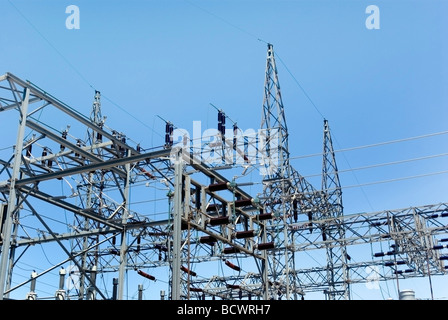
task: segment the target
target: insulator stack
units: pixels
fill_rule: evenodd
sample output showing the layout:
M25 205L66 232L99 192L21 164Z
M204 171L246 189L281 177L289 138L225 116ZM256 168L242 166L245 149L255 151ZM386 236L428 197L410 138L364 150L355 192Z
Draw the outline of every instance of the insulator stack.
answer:
M226 254L238 253L241 251L237 248L233 247L226 247L228 248L224 248L223 253Z
M184 266L180 266L182 267L180 269L186 273L192 276L197 276L196 272L190 270Z
M381 257L385 255L385 253L383 252L378 252L380 253L376 253L375 252L374 257Z
M294 221L297 222L298 218L298 205L297 200L293 200L293 213Z
M259 214L257 217L258 220L260 221L272 219L272 213L261 213L263 214Z
M26 155L27 157L31 157L32 153L31 154L32 150L32 144L30 144L26 149Z
M217 239L211 236L204 236L199 239L200 244L201 243L204 243L212 245L214 245L214 244L217 240Z
M223 183L218 183L209 185L208 188L209 191L214 192L223 190L227 190L228 188L228 182L221 182Z
M227 266L234 270L239 272L241 270L239 266L237 266L230 262L231 261L226 260L225 263Z
M66 140L67 138L67 133L68 135L67 131L64 131L62 134L62 138ZM60 149L62 152L65 148L66 147L62 144L60 144Z
M123 147L120 144L118 148L122 156L126 156L127 152L127 148ZM122 137L120 138L122 139L120 139L123 144L126 144L126 137L124 136Z
M403 271L403 270L394 271L393 273L396 274L411 273L415 271L412 269L407 269Z
M393 262L395 261L391 261L387 262L383 265L388 266L401 265L406 264L406 262L404 261L399 261Z
M214 226L218 225L222 225L230 223L229 222L229 217L227 216L221 216L223 217L210 218L210 222L209 220L210 225Z
M138 270L137 273L142 276L150 280L156 281L155 280L157 279L153 276L148 274L141 270Z
M225 139L225 121L226 117L224 112L220 111L218 113L218 130L221 134L223 142Z
M136 252L140 252L141 242L141 238L140 235L137 239L137 245Z
M173 144L173 135L174 127L172 123L168 122L166 123L165 138L165 146L167 147L171 147Z
M235 237L238 239L254 237L254 230L248 230L246 231L241 231L236 233Z
M252 199L246 198L248 199L244 199L236 200L234 204L236 206L234 207L238 207L251 206L252 204Z
M239 290L240 288L240 286L238 285L234 285L228 284L225 286L229 289L235 290Z
M192 292L203 292L203 289L201 288L195 288L191 287L188 289Z
M308 216L309 224L308 224L310 228L310 232L311 234L313 230L312 223L312 212L308 212Z
M387 252L379 252L374 254L375 257L382 257L386 255L393 255L397 252L393 251L389 251Z
M434 218L444 217L448 217L448 212L444 212L444 213L435 214L431 215L431 219L432 218L436 219Z
M274 242L268 242L266 243L262 243L258 244L257 248L260 250L264 250L273 249L275 246Z
M46 157L48 153L46 148L44 148L42 152L42 158ZM43 158L42 161L41 161L43 165L45 165L45 161Z
M81 146L81 141L79 140L78 139L76 145L79 149ZM79 157L79 153L75 152L75 157Z

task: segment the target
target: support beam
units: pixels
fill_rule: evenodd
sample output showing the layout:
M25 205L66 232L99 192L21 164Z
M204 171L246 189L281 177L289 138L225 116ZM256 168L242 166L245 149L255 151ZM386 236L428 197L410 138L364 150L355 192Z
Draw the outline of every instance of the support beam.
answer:
M125 280L125 274L127 263L127 253L128 249L127 244L127 229L126 229L130 206L130 178L131 172L130 163L125 164L126 172L126 178L124 194L125 196L125 206L124 211L122 217L122 225L123 227L121 236L120 255L119 275L118 280L118 300L123 300L124 296ZM127 155L130 156L130 150Z
M175 166L175 175L174 184L175 188L174 193L173 224L173 241L172 264L172 295L171 300L180 300L181 296L181 279L180 270L182 262L181 259L181 245L182 237L181 227L183 212L182 196L183 186L183 172L184 164L179 155L176 159L174 166Z
M23 142L27 118L26 117L28 110L28 106L30 94L30 90L26 88L24 89L22 102L20 108L20 115L19 124L16 143L14 153L14 161L11 181L9 187L9 196L5 222L3 226L3 241L0 262L0 300L4 299L7 271L8 260L10 251L11 241L11 234L14 215L18 209L16 206L17 197L16 182L19 178L20 170L22 159Z
M105 170L109 169L129 163L134 163L146 160L154 159L169 156L171 150L160 150L152 152L148 153L140 154L124 158L119 158L105 161L88 165L65 169L60 171L51 173L43 174L28 178L18 180L16 184L17 186L21 186L29 184L34 183L50 180L83 173L98 170ZM3 185L0 185L0 189L7 186L7 183L3 183Z

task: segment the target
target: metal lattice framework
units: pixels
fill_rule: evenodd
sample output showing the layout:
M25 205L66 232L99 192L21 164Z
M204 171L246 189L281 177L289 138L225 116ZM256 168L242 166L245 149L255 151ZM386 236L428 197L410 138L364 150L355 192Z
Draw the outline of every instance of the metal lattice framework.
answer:
M327 279L329 286L327 294L330 300L341 299L349 299L350 290L349 289L349 278L347 262L347 255L345 243L341 240L345 238L345 231L340 220L343 215L342 190L338 174L338 170L335 157L328 121L324 119L324 136L322 184L322 200L321 213L320 217L325 218L335 218L334 222L328 225L324 224L321 228L322 236L325 241L328 237L334 242L338 242L340 246L334 247L328 244L327 251Z
M321 190L316 189L290 165L286 120L272 45L268 44L260 139L239 139L237 124L233 125L233 137L225 133L225 113L219 109L217 138L199 145L195 140L183 139L182 143L174 144L173 125L167 122L165 144L150 150L132 142L132 138L107 126L106 118L102 116L100 91L95 92L90 117L85 116L35 85L8 73L0 78L0 115L4 121L18 122L16 135L7 134L4 142L11 146L0 152L1 232L0 281L0 299L37 299L42 298L35 284L40 281L53 282L59 277L52 299L129 299L125 292L131 283L163 281L168 291L167 299L300 299L310 292L323 292L328 299L350 299L351 284L372 282L372 269L375 280L384 280L445 275L444 255L447 227L448 205L442 204L373 213L344 214L341 189L328 121L324 121L322 181ZM246 191L245 186L254 184L241 182L220 173L224 167L239 170L258 165L263 175L260 183L263 187L257 195ZM302 265L304 255L322 251L324 263L310 267ZM350 254L353 247L373 246L379 250L363 256ZM214 151L222 161L209 163L201 156L204 149ZM30 278L20 279L22 267L31 265L35 268ZM21 293L29 283L31 287L26 296ZM246 152L251 146L257 151L254 155ZM144 289L139 285L139 298Z

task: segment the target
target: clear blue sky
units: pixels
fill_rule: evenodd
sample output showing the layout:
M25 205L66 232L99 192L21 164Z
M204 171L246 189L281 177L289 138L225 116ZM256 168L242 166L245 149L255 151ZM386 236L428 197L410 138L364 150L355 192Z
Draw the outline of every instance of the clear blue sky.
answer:
M75 1L80 10L80 29L66 29L66 7L74 3L67 1L16 1L2 0L0 4L0 73L10 72L39 86L86 115L90 114L95 88L103 94L102 111L107 117L108 126L124 132L134 140L147 147L163 145L164 123L159 117L173 122L177 127L191 130L193 121L202 121L203 127L216 127L216 112L209 103L221 108L244 129L260 127L267 41L274 45L290 137L291 164L304 176L320 174L322 162L320 157L296 158L322 152L322 115L330 121L335 149L344 149L447 131L448 103L448 53L446 16L448 2L435 0L274 1L270 0L219 1L215 0L155 1ZM394 209L446 202L447 173L386 183L377 182L448 171L446 156L363 170L348 170L361 167L442 154L448 152L448 142L445 134L352 151L336 153L343 189L345 214ZM375 4L380 10L380 29L366 29L366 8ZM320 188L320 178L309 177L316 188ZM421 292L421 298L430 297L426 287ZM436 294L446 297L448 293L441 290Z

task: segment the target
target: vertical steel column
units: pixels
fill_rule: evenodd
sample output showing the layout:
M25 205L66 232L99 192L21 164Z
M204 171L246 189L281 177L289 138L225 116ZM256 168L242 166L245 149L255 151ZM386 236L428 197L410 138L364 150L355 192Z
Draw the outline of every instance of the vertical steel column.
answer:
M138 300L143 300L143 286L144 285L140 284L138 286Z
M183 212L182 200L183 182L183 162L179 153L176 159L175 165L174 198L173 231L173 241L172 264L172 300L180 300L181 294L181 279L180 275L181 261L181 224Z
M3 228L3 240L0 263L0 300L4 299L5 286L7 271L8 257L10 249L13 220L13 215L17 212L16 203L17 197L15 187L15 183L19 176L20 170L24 136L26 124L29 100L30 92L29 88L25 87L24 90L22 102L19 110L20 114L19 126L18 131L14 154L14 159L12 175L10 180L8 206L5 221Z
M112 300L117 300L117 292L118 280L117 278L113 278L113 285Z
M9 290L11 286L13 274L14 260L16 248L15 246L14 246L10 248L9 259L8 273L6 277L6 281L5 290ZM17 238L18 229L18 225L13 223L12 228L12 233L10 237L10 238L15 239ZM9 298L9 293L5 293L5 298Z
M268 255L266 251L267 250L263 250L262 255L263 258L261 262L262 268L262 281L263 288L262 290L263 294L263 298L264 300L268 300L270 299L270 295L269 274L269 266ZM267 243L266 228L266 224L265 220L262 224L263 229L262 239L263 243Z
M261 129L264 130L266 141L262 151L265 164L264 180L269 181L268 186L264 191L264 197L270 200L268 206L272 213L282 217L282 222L274 221L270 222L270 228L274 238L278 238L276 245L280 246L282 251L276 250L268 254L268 264L272 267L269 271L273 283L283 281L279 278L284 277L286 298L290 299L290 288L291 284L290 273L291 268L294 263L294 254L290 255L289 248L290 247L288 235L288 217L290 209L289 196L292 191L291 184L291 169L289 161L288 132L275 60L274 55L274 50L272 44L268 44L265 77L263 107L262 114ZM277 297L278 290L271 288L271 297Z
M94 210L98 208L98 214L101 214L101 205L95 195L99 188L96 181L101 181L97 172L90 172L88 175L88 180L89 184L86 195L86 208ZM93 258L89 258L89 253L86 249L93 243L90 241L100 241L97 235L94 240L88 237L84 238L82 243L75 243L75 246L79 246L86 253L82 256L81 261L82 271L86 271L89 265L93 265L92 268L96 268L98 264L98 251L93 256ZM103 126L103 121L101 111L101 102L100 100L101 96L100 92L96 90L92 107L92 111L90 117L91 122L95 124L101 129ZM101 140L100 135L92 128L88 126L87 133L87 142L92 146ZM81 272L79 284L79 299L83 299L86 291L85 288L86 280L85 272ZM85 218L80 227L86 230L94 229L98 226L97 222L94 222L87 218ZM89 300L92 298L92 285L87 287L86 299ZM101 148L89 150L94 154L96 152L98 157L102 157ZM93 288L93 297L95 294L95 288Z
M122 232L122 238L120 248L120 263L119 267L118 290L118 300L123 300L125 274L127 262L127 232L126 227L129 214L129 202L130 180L130 175L131 171L130 167L130 163L125 164L126 176L126 183L124 191L124 195L125 201L123 213L122 218L123 231ZM128 150L128 156L132 155L131 154L130 150Z

